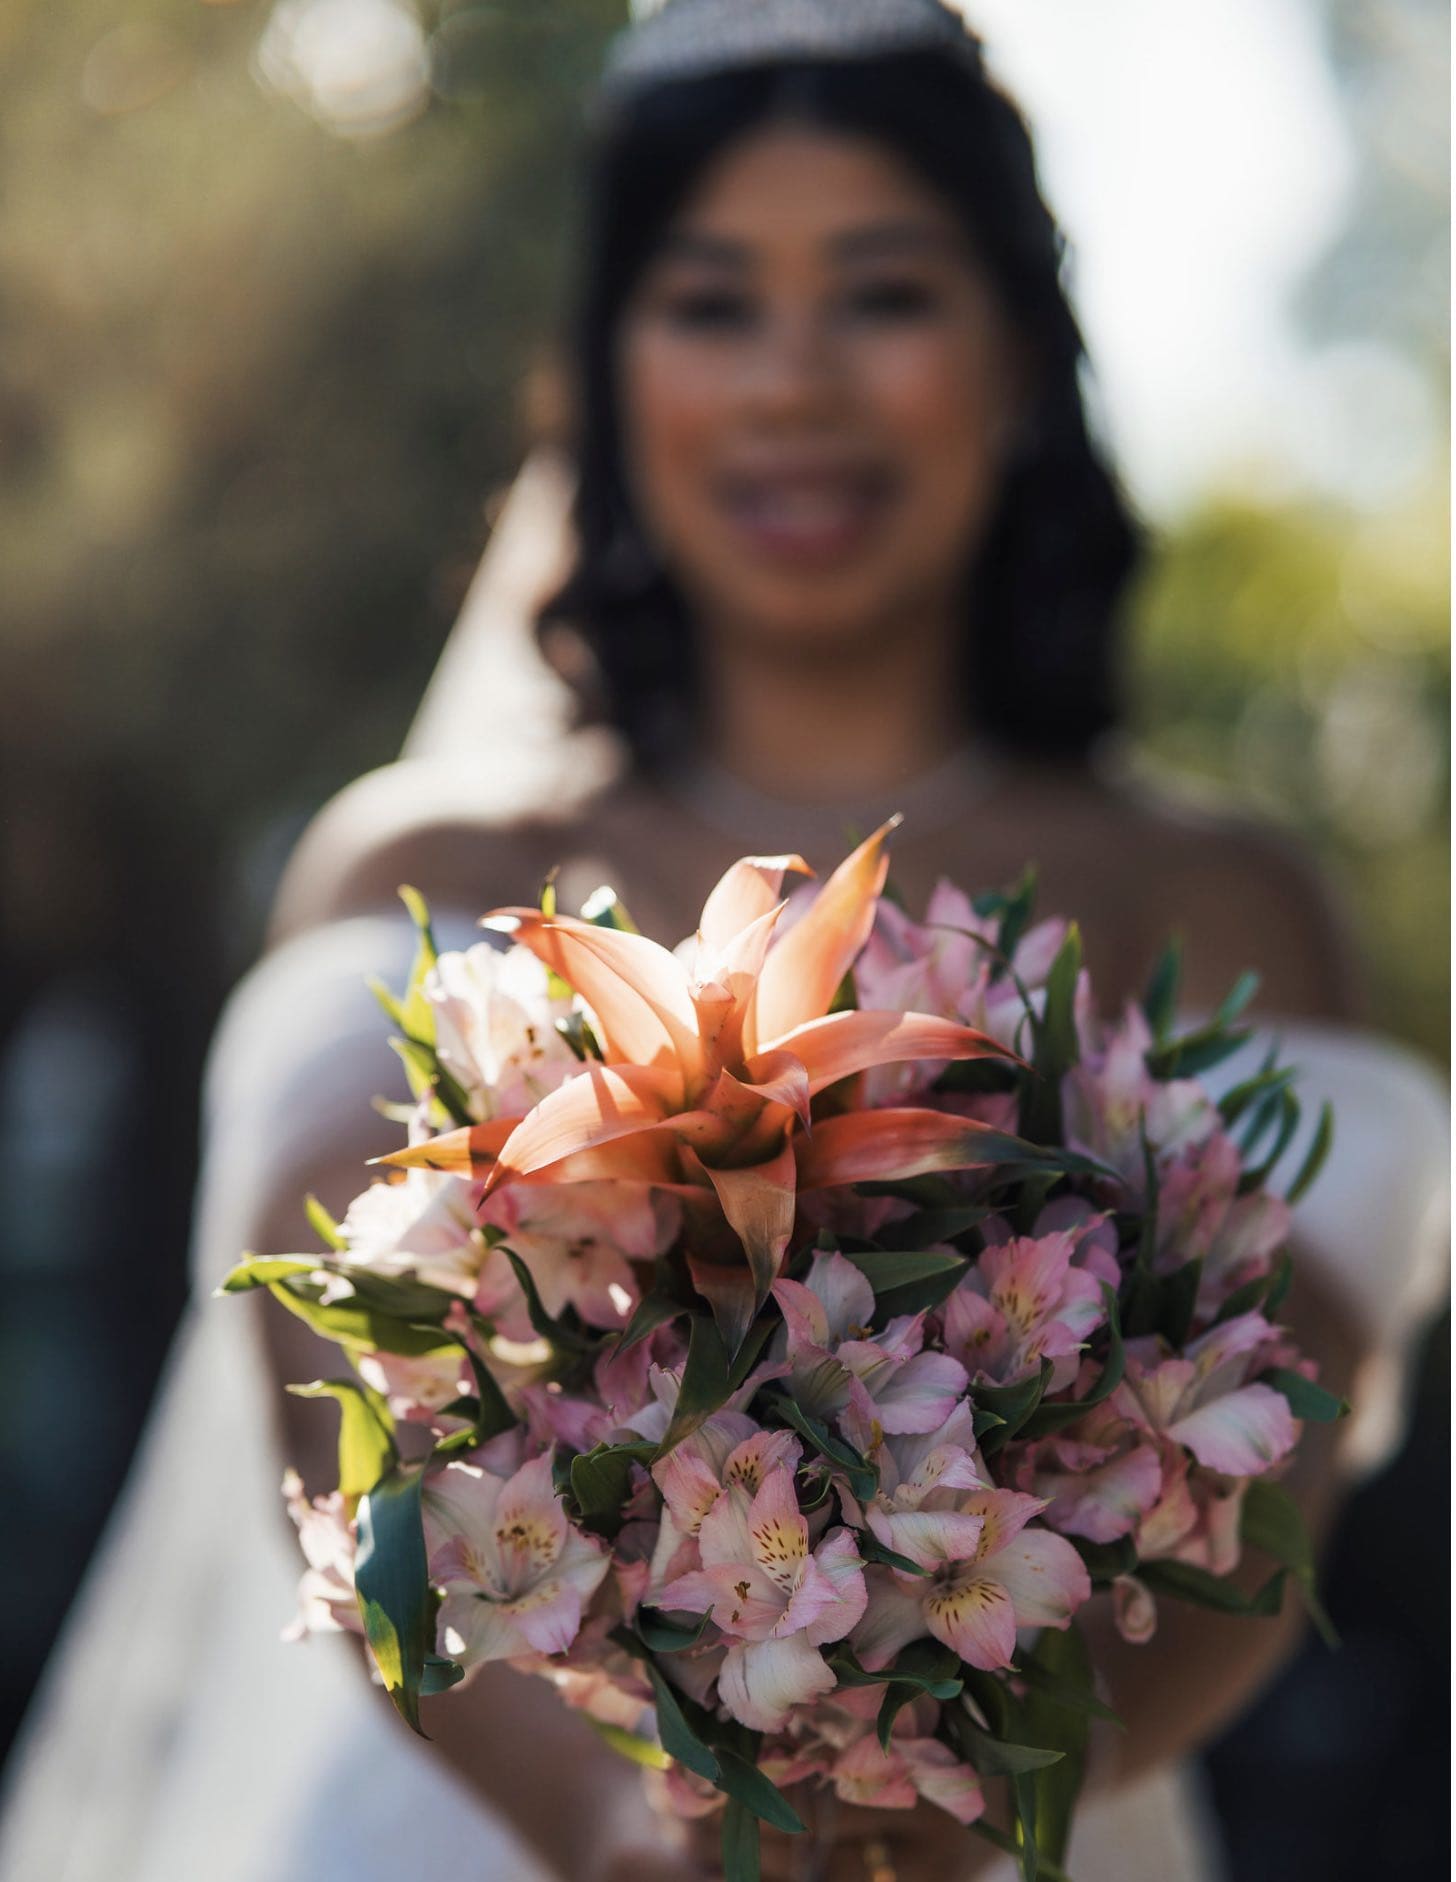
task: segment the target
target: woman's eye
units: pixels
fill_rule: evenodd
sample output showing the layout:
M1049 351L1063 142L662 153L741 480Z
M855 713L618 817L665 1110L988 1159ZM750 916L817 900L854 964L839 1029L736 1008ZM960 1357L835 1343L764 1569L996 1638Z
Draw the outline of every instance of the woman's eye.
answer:
M844 304L847 312L853 317L889 320L915 319L934 311L937 301L936 293L928 283L906 279L871 282L848 291Z
M753 306L748 296L728 290L681 291L664 297L662 308L668 322L679 329L694 332L732 331L747 326L753 317Z

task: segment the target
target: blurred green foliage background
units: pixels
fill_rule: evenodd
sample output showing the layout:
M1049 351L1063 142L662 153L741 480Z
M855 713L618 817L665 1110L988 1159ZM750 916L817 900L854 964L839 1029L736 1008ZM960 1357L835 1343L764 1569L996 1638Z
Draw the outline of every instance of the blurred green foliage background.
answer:
M275 870L302 823L336 787L395 753L527 440L522 387L557 332L569 264L581 98L624 0L284 0L8 2L0 12L0 1142L5 1148L0 1418L14 1442L7 1503L45 1551L15 1551L0 1577L0 1611L27 1618L11 1644L0 1729L12 1721L126 1460L182 1293L200 1059L223 992L256 951ZM1449 958L1447 484L1445 456L1379 508L1339 503L1257 475L1163 522L1136 611L1131 674L1138 762L1241 800L1301 831L1342 886L1370 961L1374 1021L1444 1059ZM1395 351L1445 413L1445 125L1408 137L1416 68L1444 38L1439 0L1304 0L1321 11L1361 165L1347 229L1309 286L1310 339L1353 334ZM95 1419L73 1432L56 1409L55 1383L82 1352ZM68 1444L69 1475L25 1463Z

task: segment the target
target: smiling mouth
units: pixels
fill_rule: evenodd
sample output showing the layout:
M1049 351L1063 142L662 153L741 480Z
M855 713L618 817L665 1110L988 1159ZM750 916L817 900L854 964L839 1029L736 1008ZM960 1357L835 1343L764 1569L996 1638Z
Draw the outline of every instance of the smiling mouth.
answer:
M865 547L895 499L895 482L885 471L864 469L747 474L723 481L719 505L746 550L776 562L805 567L823 567L847 562Z

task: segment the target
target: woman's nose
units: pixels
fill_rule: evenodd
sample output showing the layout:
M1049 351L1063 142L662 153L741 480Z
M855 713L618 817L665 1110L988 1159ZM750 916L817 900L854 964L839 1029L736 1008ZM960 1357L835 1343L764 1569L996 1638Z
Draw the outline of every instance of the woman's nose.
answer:
M815 312L787 311L766 318L742 360L738 390L760 418L798 420L832 414L842 395L843 382L833 335L826 321Z

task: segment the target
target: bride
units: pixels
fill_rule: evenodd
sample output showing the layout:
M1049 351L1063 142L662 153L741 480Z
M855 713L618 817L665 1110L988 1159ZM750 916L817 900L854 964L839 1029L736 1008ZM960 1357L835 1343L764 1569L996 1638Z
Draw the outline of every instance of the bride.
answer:
M410 946L395 887L424 890L451 945L488 905L526 898L553 867L567 905L609 881L652 933L686 932L706 886L741 853L798 848L822 867L893 809L906 813L892 871L910 907L921 907L939 875L991 886L1039 864L1042 908L1078 914L1104 998L1131 997L1169 929L1187 934L1190 1001L1209 1004L1250 964L1312 1097L1336 1096L1340 1146L1298 1219L1306 1254L1290 1323L1357 1412L1338 1438L1310 1429L1293 1484L1318 1530L1350 1471L1379 1459L1398 1433L1400 1356L1428 1293L1443 1209L1442 1101L1406 1056L1347 1027L1351 974L1337 921L1306 861L1266 830L1139 795L1093 761L1117 726L1117 623L1139 545L1119 489L1089 436L1078 378L1085 364L1025 127L957 18L933 0L672 0L620 43L600 97L575 365L577 420L571 465L539 455L523 475L401 762L350 787L305 836L278 897L271 951L233 1000L213 1054L195 1253L199 1293L137 1469L29 1727L0 1844L5 1882L377 1882L403 1874L587 1882L710 1875L711 1847L677 1849L644 1812L634 1778L543 1685L494 1666L428 1713L429 1748L399 1730L343 1639L275 1646L299 1565L276 1495L284 1454L323 1488L332 1450L327 1418L279 1390L324 1369L310 1334L206 1298L242 1248L294 1248L306 1190L341 1211L386 1138L367 1101L393 1081L365 976L402 979ZM1102 1746L1069 1864L1079 1882L1206 1882L1219 1862L1186 1759L1272 1676L1299 1632L1292 1603L1278 1622L1243 1623L1173 1608L1142 1650L1097 1633L1101 1676L1129 1731ZM839 1809L822 1877L907 1882L1005 1872L948 1817ZM795 1874L787 1849L765 1849L766 1876ZM270 1412L283 1418L280 1453L262 1439Z

